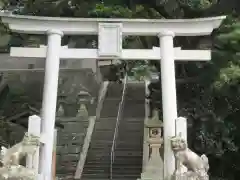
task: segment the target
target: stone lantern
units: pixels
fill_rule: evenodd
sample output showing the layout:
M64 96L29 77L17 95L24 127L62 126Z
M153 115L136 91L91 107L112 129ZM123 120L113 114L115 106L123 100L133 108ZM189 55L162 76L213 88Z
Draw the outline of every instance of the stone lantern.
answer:
M162 129L163 125L162 126L162 121L159 120L158 115L158 111L156 110L154 110L154 116L150 119L149 119L145 125L149 130L149 137L147 141L149 145L150 150L150 154L149 159L146 165L145 170L141 175L141 180L162 180L163 178L163 161L160 155L160 150L161 146L163 143L162 133Z
M90 104L92 100L91 96L88 92L84 91L80 91L78 94L78 100L79 108L77 114L77 116L81 116L88 117L88 112L87 107L88 109L88 104Z

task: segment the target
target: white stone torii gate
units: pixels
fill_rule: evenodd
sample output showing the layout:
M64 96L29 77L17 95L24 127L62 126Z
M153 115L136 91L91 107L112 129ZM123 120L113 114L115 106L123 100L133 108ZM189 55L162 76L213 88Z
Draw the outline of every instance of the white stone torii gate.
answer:
M169 180L175 169L175 161L173 153L170 146L170 137L175 135L175 120L177 117L177 109L175 79L174 59L181 60L210 60L210 51L184 50L173 49L173 36L194 36L207 35L211 33L213 29L218 28L225 16L211 18L189 19L170 20L142 19L108 19L68 18L43 17L14 15L4 14L0 14L4 23L8 24L12 31L17 32L31 34L47 34L48 38L48 43L47 48L43 47L37 48L11 48L11 55L21 57L46 57L44 90L42 108L42 116L43 120L42 131L48 135L48 141L44 147L41 156L40 171L50 180L52 157L53 140L57 94L57 88L59 68L59 59L115 59L133 59L140 60L142 59L161 60L161 68L163 113L164 131L164 180ZM70 35L76 35L81 34L85 35L98 34L99 40L98 49L71 49L61 48L61 38L63 34ZM160 40L160 45L161 49L144 50L122 49L122 35L151 36L158 36Z

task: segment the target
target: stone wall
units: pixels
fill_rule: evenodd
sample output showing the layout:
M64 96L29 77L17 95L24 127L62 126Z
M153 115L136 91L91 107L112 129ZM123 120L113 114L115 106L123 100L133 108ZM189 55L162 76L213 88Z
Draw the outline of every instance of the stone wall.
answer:
M45 66L45 58L26 58L16 57L12 57L7 53L0 53L0 70L11 69L25 69L44 68ZM61 60L60 64L60 68L65 68L84 69L92 69L93 73L97 71L97 61L93 59L89 60L90 59L80 59L82 60L76 59L69 59L67 60Z
M89 69L80 70L76 69L72 69L68 70L61 70L59 74L58 91L58 96L62 96L66 97L66 101L69 103L74 103L71 101L76 101L78 94L81 90L88 91L92 96L96 96L98 92L100 84L96 79L95 74ZM33 100L37 101L41 101L42 97L44 81L44 70L34 70L32 71L11 71L5 72L3 78L7 83L11 91L19 94L24 93L28 96L30 96Z

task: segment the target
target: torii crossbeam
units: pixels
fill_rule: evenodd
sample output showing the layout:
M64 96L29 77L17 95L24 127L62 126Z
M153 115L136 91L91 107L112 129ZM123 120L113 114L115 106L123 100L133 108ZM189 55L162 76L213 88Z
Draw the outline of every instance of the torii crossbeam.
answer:
M59 55L60 59L89 59L93 60L102 59L113 59L117 57L112 56L102 57L104 56L99 56L98 51L98 49L73 49L75 48L70 49L63 47L65 48L62 48ZM122 55L118 57L118 59L127 60L157 60L161 59L161 55L160 50L159 48L155 48L153 49L123 49L121 54ZM207 61L211 59L211 51L209 50L182 50L178 48L174 50L174 58L175 60L184 61ZM26 47L12 47L10 52L10 56L15 57L23 57L28 58L32 57L41 58L46 58L46 54L47 48L45 47L36 48Z

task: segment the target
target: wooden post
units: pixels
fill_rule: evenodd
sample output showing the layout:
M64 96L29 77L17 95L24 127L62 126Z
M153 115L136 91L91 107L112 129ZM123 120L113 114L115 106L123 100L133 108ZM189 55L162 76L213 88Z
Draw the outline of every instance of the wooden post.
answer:
M53 146L52 161L52 180L55 180L56 178L56 152L57 138L57 129L55 129L54 132L54 142Z

